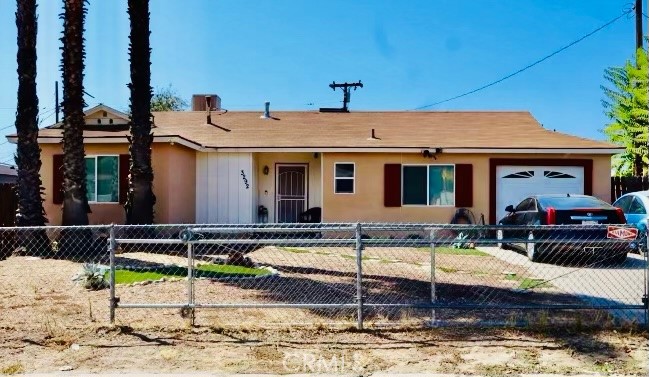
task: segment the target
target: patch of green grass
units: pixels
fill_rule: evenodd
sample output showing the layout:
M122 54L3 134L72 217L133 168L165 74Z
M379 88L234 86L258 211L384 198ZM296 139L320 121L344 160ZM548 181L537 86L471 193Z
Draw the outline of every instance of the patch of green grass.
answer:
M116 284L127 284L149 280L155 281L164 278L178 278L186 277L188 272L187 267L170 266L150 271L117 269L115 275ZM198 265L194 271L196 277L215 278L238 277L246 277L268 275L271 271L264 269L230 265L205 264ZM105 276L108 280L108 271Z
M453 255L458 255L481 256L490 256L490 254L481 251L476 249L464 249L445 247L436 247L435 250L436 254ZM419 250L427 252L430 252L430 247L420 247Z
M545 288L550 288L551 284L547 281L543 279L525 278L521 280L520 279L519 289L529 289L540 288L538 289Z
M307 249L302 248L286 247L280 247L279 249L284 251L301 254L304 253L309 253L311 252Z
M458 269L447 267L445 267L441 266L443 267L438 267L440 270L446 273L453 273L458 271Z
M229 265L209 264L202 265L197 265L197 274L201 274L203 272L214 273L226 275L251 275L255 276L271 274L269 273L271 272L266 269L246 267L244 266Z
M168 278L174 276L150 271L137 271L123 270L119 269L115 271L115 280L116 284L127 284L149 280L159 280L162 278ZM109 279L108 275L105 279Z
M514 273L515 274L510 274L506 275L505 279L519 282L518 289L528 290L538 288L540 289L545 288L549 288L553 286L547 281L543 279L539 279L523 277L518 275Z

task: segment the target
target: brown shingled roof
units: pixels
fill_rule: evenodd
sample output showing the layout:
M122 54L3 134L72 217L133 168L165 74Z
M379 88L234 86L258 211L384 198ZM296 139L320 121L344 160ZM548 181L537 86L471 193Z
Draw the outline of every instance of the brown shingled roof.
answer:
M449 148L557 148L584 149L609 149L618 147L610 143L582 138L551 131L543 128L529 112L515 111L396 112L380 112L322 113L314 111L280 111L272 113L273 119L260 119L261 112L233 111L211 113L212 124L206 124L206 112L158 112L154 113L155 125L154 133L156 137L177 136L204 147L225 148L348 148L428 148L432 147ZM84 131L85 138L125 136L127 132ZM48 128L41 131L39 137L60 137L61 129ZM370 139L372 128L377 139Z

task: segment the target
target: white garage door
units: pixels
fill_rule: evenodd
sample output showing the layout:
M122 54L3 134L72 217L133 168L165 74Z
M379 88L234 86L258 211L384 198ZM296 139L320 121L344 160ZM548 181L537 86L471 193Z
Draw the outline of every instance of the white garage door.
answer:
M506 215L505 207L510 204L515 206L528 196L542 194L584 194L584 168L575 166L498 166L496 172L497 176L496 191L496 210L497 222Z

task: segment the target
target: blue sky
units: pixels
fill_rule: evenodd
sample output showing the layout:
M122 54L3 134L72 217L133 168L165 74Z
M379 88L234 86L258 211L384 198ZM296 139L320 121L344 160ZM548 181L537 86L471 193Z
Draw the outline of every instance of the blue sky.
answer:
M338 0L316 1L290 0L257 1L243 0L156 0L151 2L152 82L154 87L171 85L188 101L192 93L217 93L222 97L223 107L232 110L263 109L263 102L269 100L274 110L316 109L321 106L337 106L342 96L326 86L331 82L362 80L365 86L352 94L351 110L408 110L456 95L507 75L587 33L628 9L630 0L424 0L418 1ZM602 73L606 67L621 64L634 54L634 19L625 17L609 27L557 56L507 81L473 95L438 106L433 110L529 110L545 127L590 138L602 138L600 130L606 122L601 106ZM89 106L101 102L121 110L128 109L128 20L125 0L90 0L86 25L87 55L85 89L96 98L86 98ZM38 88L44 126L53 122L54 81L59 80L61 0L39 0ZM0 44L0 134L11 132L14 119L17 89L14 1L2 0L0 6L0 27L4 42ZM14 146L0 143L0 162L11 160Z

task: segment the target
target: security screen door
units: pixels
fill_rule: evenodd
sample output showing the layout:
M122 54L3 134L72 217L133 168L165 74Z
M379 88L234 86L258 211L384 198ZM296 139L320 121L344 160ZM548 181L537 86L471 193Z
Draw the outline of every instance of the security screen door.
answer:
M276 168L276 221L280 223L294 223L299 221L300 214L306 210L307 202L307 165L293 164L278 164Z

